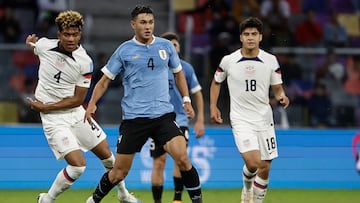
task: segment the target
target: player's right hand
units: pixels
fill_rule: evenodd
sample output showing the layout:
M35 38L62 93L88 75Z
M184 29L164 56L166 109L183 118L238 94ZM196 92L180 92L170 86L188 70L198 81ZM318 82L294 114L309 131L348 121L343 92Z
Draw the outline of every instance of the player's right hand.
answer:
M210 107L210 114L211 122L215 124L221 124L223 123L223 119L222 119L220 110L216 107L212 107L211 109Z
M28 35L26 39L26 43L30 48L34 48L35 46L36 41L37 43L38 37L34 34L30 34L32 35Z

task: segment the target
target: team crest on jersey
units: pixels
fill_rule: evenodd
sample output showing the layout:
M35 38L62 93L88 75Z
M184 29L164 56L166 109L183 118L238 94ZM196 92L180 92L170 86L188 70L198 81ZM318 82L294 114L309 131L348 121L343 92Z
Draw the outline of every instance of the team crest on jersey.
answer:
M255 70L254 66L246 66L245 69L245 73L248 75L253 75L255 71Z
M165 60L167 57L166 51L162 49L160 50L159 51L159 55L161 59Z
M62 57L58 56L55 63L56 63L56 67L61 68L63 68L65 65L65 59Z

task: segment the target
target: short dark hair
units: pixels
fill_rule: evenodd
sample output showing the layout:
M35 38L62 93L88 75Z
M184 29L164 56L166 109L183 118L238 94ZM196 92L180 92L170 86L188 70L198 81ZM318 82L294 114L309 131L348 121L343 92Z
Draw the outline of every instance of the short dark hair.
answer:
M153 11L150 6L146 5L136 5L134 9L132 10L131 15L132 19L136 18L139 14L145 13L148 14L152 14L154 15Z
M171 40L175 40L179 41L179 38L177 34L173 32L166 32L162 34L161 37L171 41Z
M262 21L258 18L254 17L250 17L241 22L240 27L240 34L247 28L256 28L259 32L261 35L263 32L263 25Z

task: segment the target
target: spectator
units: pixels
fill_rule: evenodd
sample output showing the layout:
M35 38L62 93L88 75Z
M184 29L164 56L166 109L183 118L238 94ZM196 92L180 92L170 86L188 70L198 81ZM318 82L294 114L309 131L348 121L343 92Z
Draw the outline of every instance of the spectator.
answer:
M264 25L268 25L268 28L264 28L269 30L264 32L265 36L264 35L264 39L269 39L270 40L268 44L271 46L289 46L292 37L290 33L291 31L288 22L289 18L291 14L289 5L287 1L283 0L264 0L261 4L260 11L260 15L264 22Z
M239 30L239 24L236 20L236 19L231 16L227 16L218 20L214 21L213 21L212 25L209 29L209 33L212 39L216 39L220 34L224 33L228 33L230 38L230 43L231 45L235 45L238 44L238 36L240 35Z
M352 4L353 7L357 15L360 16L360 1L358 0L351 0Z
M250 16L259 17L260 13L260 6L257 0L233 0L232 5L232 13L234 17L238 23L242 22L244 19Z
M56 38L57 36L57 29L54 24L56 16L61 12L68 9L68 1L66 0L37 0L38 12L39 12L37 22L37 35L42 36L46 36L52 38Z
M347 75L345 85L345 91L349 93L354 94L360 95L360 56L358 55L356 56L350 56L348 60L346 70L347 68Z
M311 127L328 127L332 125L331 117L332 111L331 113L332 104L325 85L320 83L317 83L315 87L313 95L310 98L308 102L309 116L309 123Z
M330 4L329 6L330 2L329 0L302 0L302 9L304 10L308 10L310 9L315 11L315 13L324 14L325 14L329 12Z
M18 43L22 34L22 30L19 22L15 17L14 13L13 8L9 7L6 7L4 10L4 15L0 17L0 35L3 37L1 37L5 43Z
M293 82L295 82L303 79L302 76L302 71L300 66L297 62L296 59L296 55L293 53L289 53L287 56L286 61L281 65L282 69L283 80L285 85L288 86Z
M68 1L66 0L37 0L37 4L39 12L38 21L39 22L44 21L42 20L47 19L51 22L55 22L54 21L56 17L60 12L68 9Z
M345 26L341 24L338 20L338 13L334 11L333 10L330 14L330 21L324 25L324 35L325 45L328 47L346 47L348 44L348 35Z
M315 12L313 10L309 9L310 10L305 11L305 19L301 22L300 22L296 28L295 36L297 44L300 46L319 46L322 44L323 32L321 24L319 24L316 20L315 16Z

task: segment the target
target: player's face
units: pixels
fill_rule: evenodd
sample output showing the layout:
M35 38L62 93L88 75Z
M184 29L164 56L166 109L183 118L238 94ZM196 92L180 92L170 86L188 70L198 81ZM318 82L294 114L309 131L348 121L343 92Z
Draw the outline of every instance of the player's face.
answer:
M136 39L140 42L146 44L150 43L152 41L154 28L154 16L153 14L141 13L135 18L131 21L131 25L134 30Z
M260 34L258 30L255 28L246 28L240 35L240 40L242 43L242 47L246 49L250 49L250 50L259 48L259 43L261 42L262 38L262 34Z
M174 39L172 40L171 41L174 46L176 48L174 49L178 52L176 53L180 53L180 45L178 41Z
M60 40L59 47L59 48L68 52L72 52L77 49L81 38L81 32L79 28L77 28L71 27L58 32L58 39Z

